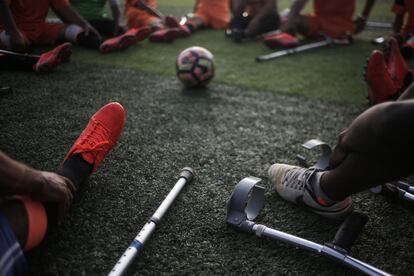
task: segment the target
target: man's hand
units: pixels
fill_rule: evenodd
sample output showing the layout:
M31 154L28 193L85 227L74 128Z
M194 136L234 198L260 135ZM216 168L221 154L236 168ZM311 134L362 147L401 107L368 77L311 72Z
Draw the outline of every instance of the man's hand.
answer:
M366 25L366 18L362 16L358 16L354 21L354 24L355 28L354 33L357 34L364 30Z
M30 43L27 38L18 31L16 32L12 32L9 34L10 38L11 50L18 52L24 52L30 45Z
M73 199L74 193L76 192L76 188L71 181L67 178L51 172L41 171L30 169L25 178L25 186L32 192L27 194L34 199L38 200L42 202L54 202L58 204L58 222L61 222L65 213L69 208Z

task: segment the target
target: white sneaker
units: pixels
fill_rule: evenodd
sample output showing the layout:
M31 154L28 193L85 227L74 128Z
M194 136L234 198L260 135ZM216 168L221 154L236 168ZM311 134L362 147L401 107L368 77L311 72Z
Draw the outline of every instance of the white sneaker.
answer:
M300 167L283 164L273 164L269 169L268 173L270 180L275 186L277 191L283 199L290 201L297 204L302 205L318 214L331 219L340 219L344 217L352 211L352 201L350 197L347 198L342 201L325 205L320 203L321 199L318 201L317 197L315 196L309 183L309 179L314 175L316 169L308 169Z

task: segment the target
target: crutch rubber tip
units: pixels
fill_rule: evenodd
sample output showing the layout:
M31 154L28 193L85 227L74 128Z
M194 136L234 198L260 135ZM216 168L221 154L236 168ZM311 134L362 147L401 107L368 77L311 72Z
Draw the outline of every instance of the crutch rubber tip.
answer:
M368 221L368 217L364 214L356 212L352 212L342 224L338 230L333 241L330 243L345 250L349 251L352 245L358 237L367 221Z
M186 168L183 168L180 174L180 178L185 178L188 182L192 182L191 181L193 178L195 174L194 175L194 171L193 169L189 167L184 167Z

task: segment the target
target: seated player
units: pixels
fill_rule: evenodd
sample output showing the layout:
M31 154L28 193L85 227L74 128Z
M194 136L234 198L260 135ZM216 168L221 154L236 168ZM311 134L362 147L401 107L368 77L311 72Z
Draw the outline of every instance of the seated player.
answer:
M125 118L124 108L119 103L108 103L93 115L88 124L67 154L57 173L36 170L14 160L0 152L0 194L1 198L0 205L0 255L4 265L0 266L0 275L27 275L27 265L22 250L27 251L32 249L41 243L45 236L46 232L61 222L64 214L70 206L76 191L79 187L91 174L95 172L104 158L116 143L122 131Z
M67 41L85 47L102 50L101 52L106 53L126 48L134 44L138 41L137 34L137 30L131 30L123 35L103 42L101 36L98 31L94 28L69 5L68 0L41 0L37 1L23 0L18 1L0 0L0 48L20 52L28 52L34 45L55 45ZM64 23L49 23L45 21L50 7L53 9L55 13Z
M189 28L192 33L200 29L206 28L219 29L224 29L228 26L229 22L229 0L197 0L194 8L194 12L189 14L184 18L186 18L185 25Z
M273 164L269 170L269 177L282 198L295 203L299 203L313 211L328 218L341 218L352 210L352 203L350 195L384 183L402 179L414 173L414 169L411 165L411 152L410 147L413 134L410 115L414 110L414 89L413 76L402 56L396 38L391 38L384 53L375 49L368 60L365 70L365 78L368 83L368 96L371 103L376 105L358 116L350 126L339 135L338 143L331 157L330 164L326 171L319 171L282 164ZM392 99L397 101L384 103L384 102Z
M252 38L258 35L278 29L280 24L280 18L277 9L275 0L231 0L230 10L232 15L226 34L232 38L236 42L240 42L246 39Z
M282 23L280 27L281 34L271 35L265 38L265 43L270 47L285 46L284 40L291 41L293 46L299 42L294 36L297 32L309 39L316 39L322 36L327 36L335 40L339 43L349 43L352 34L357 33L363 30L372 8L376 0L366 0L362 15L354 19L356 0L339 0L333 1L313 0L313 14L300 14L308 0L295 0L292 5L289 13ZM286 46L291 46L288 42Z
M95 28L102 36L107 37L112 37L120 35L126 32L125 27L120 24L122 19L119 4L117 0L100 0L96 1L86 0L70 0L71 6L85 19L89 22L91 26ZM108 3L111 13L113 19L107 18L105 7L106 3Z
M392 9L395 14L393 25L394 34L400 37L402 41L401 50L402 55L406 58L411 58L414 54L414 1L410 0L395 0L394 4Z
M368 84L368 98L371 104L376 104L395 99L399 97L402 92L413 82L413 76L400 52L397 40L392 37L389 41L387 46L384 51L374 50L367 62L365 69L365 79Z
M51 71L57 66L63 63L68 62L72 53L72 46L70 43L66 42L49 51L44 53L40 55L34 55L24 54L8 51L0 50L0 70L13 70L34 71L40 73L46 73Z
M283 164L273 164L268 171L269 179L283 199L299 204L312 211L328 218L339 219L347 215L352 209L351 195L385 183L402 179L414 174L414 165L412 161L413 151L412 142L414 138L414 122L411 117L414 113L414 83L396 101L383 103L373 106L361 114L352 122L348 128L339 135L339 139L330 159L329 166L326 170L322 171Z
M125 15L127 19L128 28L141 28L145 26L150 27L152 33L148 39L152 42L171 42L180 37L185 37L190 35L190 31L187 27L180 25L178 21L172 16L167 16L163 19L161 14L157 10L157 5L155 0L126 0L125 7Z

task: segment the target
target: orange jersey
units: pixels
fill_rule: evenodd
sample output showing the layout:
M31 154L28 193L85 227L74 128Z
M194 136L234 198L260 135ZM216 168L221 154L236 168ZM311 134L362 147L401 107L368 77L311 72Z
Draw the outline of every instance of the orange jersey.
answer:
M404 36L414 33L414 0L395 0L393 5L392 10L395 14L404 15L408 15L405 21L405 23L401 31Z
M226 27L229 21L229 4L228 0L198 0L196 9L194 13L196 16L200 17L204 24L209 27L216 29L221 29Z
M127 25L131 28L138 28L149 25L150 24L155 21L159 20L158 18L153 15L150 14L146 11L135 7L137 0L126 0L125 3L125 8L124 12L127 20ZM157 5L155 0L144 0L148 6L149 6L156 9Z
M69 5L68 0L35 0L37 1L29 0L6 0L14 19L17 27L25 30L29 29L34 28L35 25L44 23L46 19L50 6L51 7L56 10L58 10L68 6Z
M355 10L356 2L355 0L314 0L313 3L314 15L318 17L327 18L333 17L340 18L346 21L352 22Z
M346 36L354 31L354 24L353 19L355 10L356 2L355 0L313 0L313 14L307 15L305 16L307 20L309 32L306 36L312 37L319 36L321 33L336 38Z

